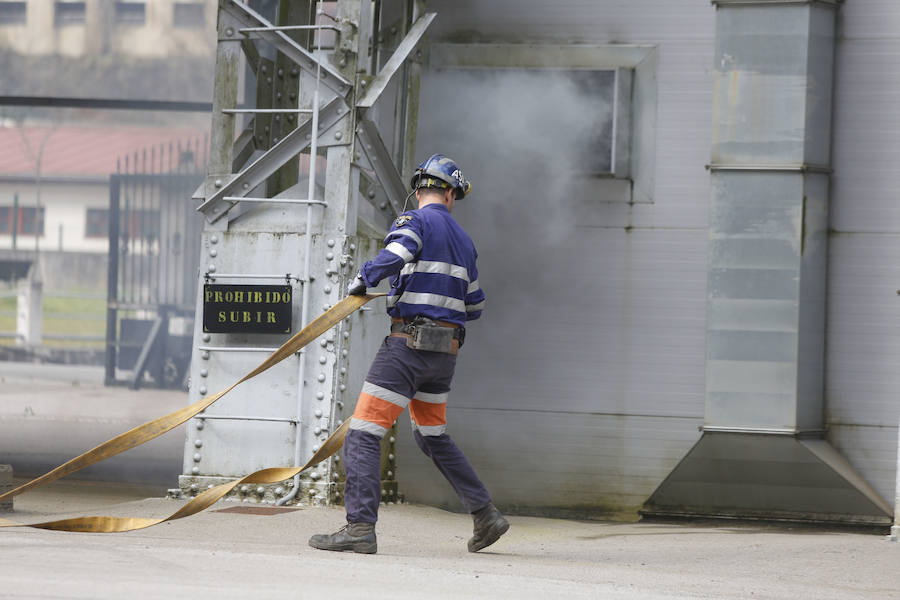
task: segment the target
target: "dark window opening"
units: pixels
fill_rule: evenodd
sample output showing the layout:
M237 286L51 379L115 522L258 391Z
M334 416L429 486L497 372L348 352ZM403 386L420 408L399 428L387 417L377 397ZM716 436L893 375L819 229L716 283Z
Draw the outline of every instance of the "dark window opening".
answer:
M26 23L26 2L22 1L4 1L0 3L0 24L22 24Z
M119 227L119 236L126 239L138 239L153 240L158 238L160 233L160 214L158 210L125 210L120 214ZM87 208L85 238L106 238L109 234L109 209Z
M115 23L125 25L144 25L146 21L146 7L144 2L134 2L118 1L115 5Z
M42 206L39 211L34 207L24 207L0 206L0 234L11 235L15 229L16 234L33 235L36 233L39 235L44 235L44 209Z
M175 28L199 28L203 27L205 23L204 14L204 5L190 2L176 2L173 6L173 24Z
M54 20L56 27L67 25L85 24L86 19L86 6L85 2L68 2L58 1L55 3Z

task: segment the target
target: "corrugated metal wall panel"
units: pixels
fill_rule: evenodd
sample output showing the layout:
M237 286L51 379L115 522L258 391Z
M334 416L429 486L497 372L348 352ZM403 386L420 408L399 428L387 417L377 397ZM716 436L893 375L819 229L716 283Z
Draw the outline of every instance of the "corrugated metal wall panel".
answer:
M896 191L900 188L900 172L895 165L900 152L900 72L900 3L889 0L844 3L841 10L839 43L837 47L831 212L832 233L829 244L827 364L826 379L826 422L832 442L887 500L894 497L900 381L900 298L895 294L900 285L900 205Z
M495 502L525 512L564 515L566 510L618 517L633 516L635 511L659 483L660 469L668 473L699 438L700 418L681 419L517 410L472 410L455 407L451 398L448 410L449 433L469 457L479 475L487 483ZM399 429L399 441L403 447L396 462L401 491L413 500L459 510L461 506L448 485L430 462L411 442L408 419L402 418ZM493 442L499 435L504 441L501 445Z
M457 159L475 187L472 198L458 204L454 214L474 238L480 253L480 280L489 297L483 321L471 325L449 403L450 434L459 441L500 503L522 507L565 507L599 513L637 509L698 438L704 407L707 216L710 193L708 163L711 126L714 7L704 2L633 2L428 2L428 9L439 12L432 38L459 41L521 41L551 43L658 43L656 181L653 203L633 205L541 197L541 185L530 185L529 172L504 172L508 154L520 151L521 130L505 140L485 139L485 128L470 114L484 110L490 90L460 90L459 107L443 107L439 114L429 109L439 77L432 72L424 78L417 155L442 150ZM458 507L451 491L405 432L398 441L398 475L402 491L411 500Z

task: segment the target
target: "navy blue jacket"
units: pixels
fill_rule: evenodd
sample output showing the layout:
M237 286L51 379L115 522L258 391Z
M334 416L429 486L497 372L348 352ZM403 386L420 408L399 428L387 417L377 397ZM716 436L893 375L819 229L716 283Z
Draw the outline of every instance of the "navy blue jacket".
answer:
M429 204L422 208L406 212L395 220L385 240L386 247L372 260L363 264L360 273L367 287L375 287L383 278L394 277L387 301L388 312L392 317L405 318L420 316L462 325L481 316L486 296L479 284L476 264L477 252L471 239L452 217L446 207L440 204Z

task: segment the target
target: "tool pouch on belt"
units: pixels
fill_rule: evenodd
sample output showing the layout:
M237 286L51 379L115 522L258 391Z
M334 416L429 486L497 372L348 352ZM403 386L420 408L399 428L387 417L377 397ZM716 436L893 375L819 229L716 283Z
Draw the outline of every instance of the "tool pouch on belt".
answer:
M453 339L458 340L458 347L462 346L465 337L463 328L455 328L442 326L430 319L419 317L415 321L409 322L392 323L391 333L406 333L407 347L419 350L455 354L456 351L453 346Z

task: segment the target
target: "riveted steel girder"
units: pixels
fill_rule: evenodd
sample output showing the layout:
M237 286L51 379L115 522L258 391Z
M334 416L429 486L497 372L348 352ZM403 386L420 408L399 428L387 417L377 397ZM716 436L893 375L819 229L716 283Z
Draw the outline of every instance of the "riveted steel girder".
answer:
M432 21L436 18L436 13L426 13L416 21L390 58L380 71L370 83L365 93L357 103L357 107L363 109L371 108L380 96L396 72L401 68L405 61L421 39Z
M361 118L357 127L357 138L359 142L359 146L365 154L374 171L379 182L384 189L391 207L397 216L402 212L403 201L407 194L406 188L385 144L378 132L376 125L369 119Z
M244 27L253 27L272 28L272 30L253 33L271 44L280 52L295 62L299 67L313 76L316 76L316 67L321 69L321 83L342 96L346 96L352 88L352 83L342 76L339 72L329 65L321 62L311 53L301 46L282 31L278 31L275 26L248 6L235 0L224 5L222 9L230 15Z
M312 132L312 118L308 120L286 136L235 177L223 185L197 209L205 215L211 224L224 216L235 203L223 199L227 197L243 196L262 183L292 157L298 154L309 146ZM349 114L349 108L341 98L333 98L319 113L319 132L324 131Z

